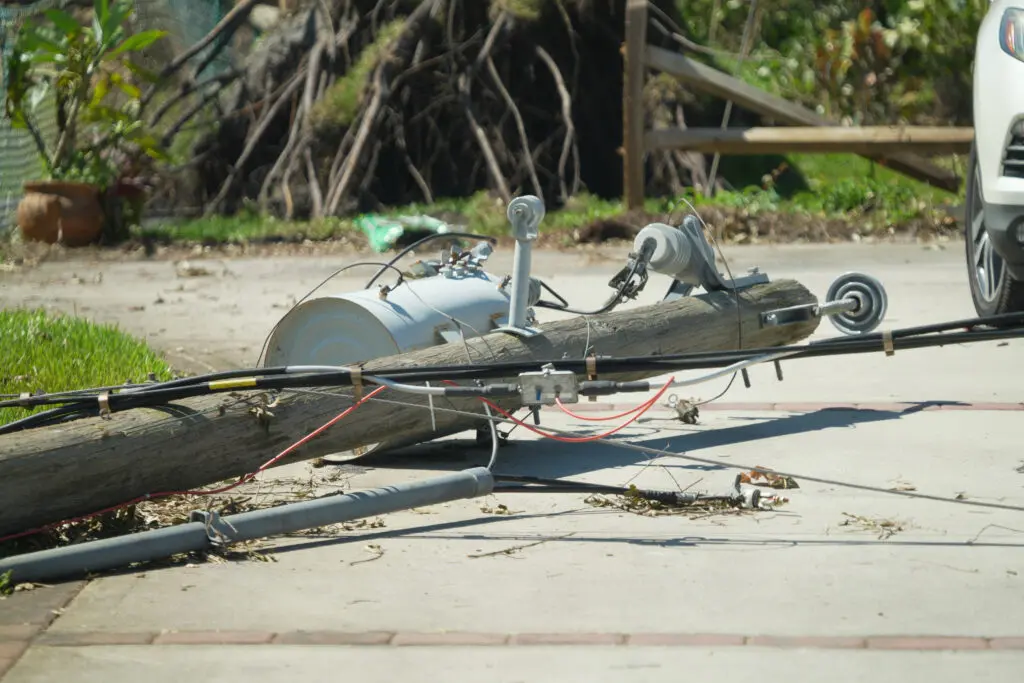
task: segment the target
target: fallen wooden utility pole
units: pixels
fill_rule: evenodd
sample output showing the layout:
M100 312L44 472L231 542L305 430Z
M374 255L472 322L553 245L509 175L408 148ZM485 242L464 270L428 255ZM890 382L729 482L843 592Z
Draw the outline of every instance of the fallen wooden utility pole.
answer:
M16 533L116 505L149 494L192 489L251 472L352 404L351 387L341 394L304 391L282 391L271 408L266 407L267 395L251 392L202 396L180 401L161 409L140 409L22 432L0 439L0 535ZM587 342L601 356L639 356L737 349L739 333L743 348L778 346L806 339L817 328L817 319L786 325L761 327L760 313L780 308L816 303L816 297L794 280L779 280L740 291L738 298L731 292L718 292L585 318L580 317L544 324L542 334L527 338L501 333L366 362L364 375L380 369L583 357ZM478 427L483 420L442 411L427 412L427 398L388 390L277 464L306 460L383 442L425 441ZM434 406L484 414L477 398L434 398ZM662 370L605 376L597 363L600 379L639 379L664 374ZM497 401L506 411L519 406L513 398Z

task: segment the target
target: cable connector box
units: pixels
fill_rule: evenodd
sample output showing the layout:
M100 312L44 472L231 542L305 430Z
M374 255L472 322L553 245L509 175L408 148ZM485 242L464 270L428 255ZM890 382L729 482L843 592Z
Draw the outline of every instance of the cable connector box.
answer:
M557 397L562 403L575 403L579 401L578 382L575 374L571 371L558 371L550 364L543 367L541 372L531 372L519 374L518 379L522 402L525 406L548 405L554 405Z

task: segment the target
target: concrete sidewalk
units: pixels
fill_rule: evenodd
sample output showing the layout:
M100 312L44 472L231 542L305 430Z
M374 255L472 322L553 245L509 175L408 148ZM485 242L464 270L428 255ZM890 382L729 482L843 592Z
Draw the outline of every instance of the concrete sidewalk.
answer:
M120 682L144 675L152 681L271 681L342 674L363 681L468 681L663 680L668 676L781 676L794 681L1016 680L1024 662L1024 520L1019 512L969 505L978 502L1024 507L1024 457L1018 439L1023 397L1017 370L1024 362L1023 344L1015 342L787 363L781 385L769 367L753 370L753 389L738 383L720 404L705 407L698 425L680 424L665 408L653 411L616 437L667 454L658 457L605 444L561 445L516 429L513 446L503 449L498 471L655 488L727 489L740 467L763 466L794 473L801 488L781 492L790 499L774 512L645 516L590 504L583 495L507 494L387 515L381 527L272 540L268 562L244 561L131 572L22 593L0 602L0 670L14 662L3 683L58 680ZM815 263L799 250L730 251L759 263L774 277L796 277L821 293L839 272L858 269L881 276L892 298L887 328L972 316L960 251L886 250L818 248ZM370 466L340 466L348 488L360 490L481 464L489 454L457 438L404 451ZM591 287L596 274L557 277L559 289L586 303L606 294ZM593 431L562 415L545 410L542 426ZM887 489L959 499L959 504L892 495ZM274 471L274 476L310 477L307 464ZM706 399L725 386L720 379L696 393ZM817 336L835 335L825 322Z

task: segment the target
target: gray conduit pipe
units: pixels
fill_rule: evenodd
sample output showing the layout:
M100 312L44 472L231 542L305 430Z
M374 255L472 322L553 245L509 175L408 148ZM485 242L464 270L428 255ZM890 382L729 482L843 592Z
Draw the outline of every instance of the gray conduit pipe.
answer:
M216 545L257 539L419 507L487 495L493 491L494 481L488 468L474 468L426 480L351 493L222 517L202 511L192 512L192 522L166 528L0 559L0 575L10 571L13 582L42 582L122 567L134 563L166 558L176 554L204 550Z

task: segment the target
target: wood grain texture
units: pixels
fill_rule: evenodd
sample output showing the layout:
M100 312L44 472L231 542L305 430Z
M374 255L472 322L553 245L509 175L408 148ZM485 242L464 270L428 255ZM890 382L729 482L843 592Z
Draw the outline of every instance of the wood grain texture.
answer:
M350 395L318 393L288 391L279 394L270 419L258 420L252 408L269 397L258 392L212 395L183 400L161 409L138 409L10 435L0 439L0 536L91 512L147 494L195 488L251 472L290 445L353 404ZM578 317L546 324L542 335L524 339L501 333L367 362L363 370L438 365L467 365L467 352L476 363L488 360L517 361L582 358L588 340L599 356L639 356L736 349L740 330L744 349L799 342L812 334L819 321L761 328L758 314L768 310L818 301L806 288L793 280L781 280L747 289L736 298L733 293L719 292L586 318ZM425 398L386 390L377 398L398 401L403 405L375 400L362 405L360 410L278 463L301 461L379 443L422 441L474 429L482 420L435 411L436 431L432 429ZM482 405L475 399L435 399L435 406L482 413ZM601 379L629 380L655 376L659 371L612 375L599 374ZM498 403L506 409L516 408L516 403L508 399Z

